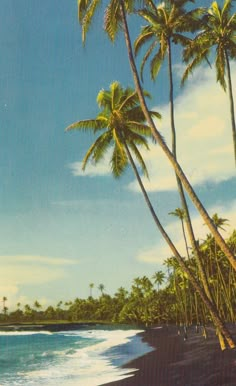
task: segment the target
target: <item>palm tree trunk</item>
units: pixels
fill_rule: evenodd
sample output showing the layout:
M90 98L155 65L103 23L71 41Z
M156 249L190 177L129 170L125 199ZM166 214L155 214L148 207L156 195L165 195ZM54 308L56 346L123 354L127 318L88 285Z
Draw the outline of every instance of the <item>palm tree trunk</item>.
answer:
M198 282L195 278L176 248L172 241L169 237L159 220L156 214L145 189L137 169L131 154L127 145L124 140L124 145L130 162L140 187L145 199L147 205L155 222L155 223L163 237L169 246L172 252L176 258L180 266L187 275L190 281L195 289L199 294L202 300L206 306L209 310L211 314L215 325L222 334L226 340L230 348L235 348L236 345L230 333L224 324L224 323L220 318L217 313L214 306L210 300L206 295L204 291Z
M137 70L134 59L130 37L126 17L125 8L123 0L120 0L120 8L122 21L123 25L126 44L127 46L128 56L134 80L136 90L140 101L140 105L142 109L146 119L152 131L153 136L166 155L183 185L190 198L199 212L209 229L214 236L220 248L224 252L233 268L236 270L236 260L225 242L223 238L217 230L209 215L194 191L183 171L170 150L169 149L158 130L156 128L151 116L150 116L145 99L143 93Z
M235 167L236 165L236 125L235 121L234 104L233 94L232 87L231 73L229 59L228 55L226 50L225 49L225 53L227 72L228 82L229 94L230 104L231 122L232 127L233 143L234 149Z
M196 242L196 239L194 233L190 215L185 195L181 181L177 173L175 173L177 182L177 185L181 201L182 207L184 209L186 217L185 218L187 229L191 244L193 252L194 257L195 257L201 281L202 281L203 287L207 295L211 302L213 302L213 297L211 293L207 278L206 272L203 265L201 260L199 248ZM174 111L174 89L173 82L172 59L171 42L168 38L168 60L169 78L170 92L169 96L170 106L171 128L172 138L172 152L175 159L177 162L177 152L176 133Z

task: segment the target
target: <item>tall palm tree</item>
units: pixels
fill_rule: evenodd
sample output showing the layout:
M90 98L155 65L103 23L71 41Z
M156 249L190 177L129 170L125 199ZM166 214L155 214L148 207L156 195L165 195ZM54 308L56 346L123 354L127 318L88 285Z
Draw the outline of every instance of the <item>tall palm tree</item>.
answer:
M182 230L183 235L185 244L186 252L189 259L189 250L186 235L184 223L184 220L186 216L186 212L181 208L176 208L175 211L170 212L169 214L175 216L179 218L181 222Z
M7 297L5 296L4 295L2 299L3 307L4 310L6 302L7 301Z
M151 78L155 79L165 58L167 57L168 63L169 87L170 117L172 138L172 145L171 147L173 155L177 162L177 146L175 120L174 107L174 90L172 60L172 45L178 43L186 45L189 40L182 32L194 32L199 26L199 16L205 11L201 8L194 9L190 11L186 11L185 7L189 1L187 0L166 0L156 7L151 1L149 6L138 12L149 24L144 26L139 36L134 43L136 55L142 47L148 43L149 45L141 65L141 78L144 65L152 54L153 56L150 64L151 70ZM185 215L181 219L187 255L189 258L189 255L185 230L183 226L185 221L192 248L194 253L199 272L200 277L207 295L212 302L212 297L204 268L195 236L185 195L181 181L176 172L176 177L182 208L179 209L178 215L179 217L181 209Z
M236 270L236 261L233 254L227 245L225 241L214 225L209 215L193 189L191 185L178 162L168 147L160 132L157 129L147 106L144 93L141 84L135 62L132 47L127 21L126 14L132 12L134 5L133 1L115 0L111 0L107 6L105 12L105 24L104 22L105 31L113 42L121 25L124 33L125 42L127 47L127 51L134 82L141 108L148 124L152 132L153 136L167 157L183 185L190 198L206 224L214 236L217 243L225 254L233 268ZM80 23L82 27L82 38L84 43L85 41L86 35L96 11L100 2L99 0L90 0L86 1L82 0L78 0L78 14Z
M233 140L235 165L236 163L236 127L232 82L231 76L230 59L236 59L236 13L232 13L233 0L225 0L222 8L215 0L211 5L206 15L202 19L202 28L200 32L187 46L184 51L183 57L185 62L189 63L184 73L182 83L184 83L188 76L193 70L197 66L205 59L209 64L209 56L214 49L215 60L215 64L217 80L225 91L228 85L228 90L230 106L231 123Z
M234 347L235 345L230 334L225 327L223 322L219 318L213 304L207 297L199 284L187 266L163 227L158 218L149 199L134 161L132 154L133 153L140 165L144 173L148 174L145 164L137 146L143 146L148 148L146 137L152 137L151 129L145 123L145 117L140 106L138 96L136 92L129 88L123 89L117 81L110 85L110 90L103 90L99 92L97 99L99 106L103 109L95 119L82 120L74 123L66 128L67 131L74 129L81 130L92 130L96 135L99 130L103 132L89 149L84 158L82 165L84 170L90 158L96 163L101 160L111 145L115 146L110 160L112 173L116 178L120 176L130 162L148 207L157 227L166 241L183 270L186 272L194 287L199 293L203 301L211 311L214 319L227 340L230 347ZM160 117L159 113L150 111L150 116Z
M92 297L92 290L94 287L94 283L90 283L89 285L90 291L90 297Z

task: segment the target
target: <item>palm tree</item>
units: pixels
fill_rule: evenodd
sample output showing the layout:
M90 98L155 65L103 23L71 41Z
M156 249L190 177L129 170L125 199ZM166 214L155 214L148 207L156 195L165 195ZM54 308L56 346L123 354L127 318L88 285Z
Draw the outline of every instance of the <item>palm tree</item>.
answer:
M100 283L102 284L99 284L98 289L100 290L102 295L104 294L104 290L105 288L104 284Z
M169 87L170 116L172 139L172 152L177 162L177 147L174 108L174 90L173 79L172 56L172 45L177 43L186 44L190 40L182 34L185 32L194 32L199 26L199 16L203 13L203 9L199 8L188 11L185 10L185 5L190 2L187 0L166 0L156 7L151 1L149 7L138 12L148 23L148 26L143 27L141 32L135 43L135 54L146 44L151 43L145 54L141 66L141 78L144 65L156 49L158 49L151 61L151 78L155 79L166 56L168 61ZM195 236L185 195L181 181L176 172L176 179L182 207L176 212L170 214L178 215L181 221L188 259L189 255L183 220L185 220L189 237L196 261L202 283L205 291L210 300L212 301L212 297L198 247Z
M148 207L156 225L172 251L182 268L187 274L196 290L198 291L202 299L211 311L215 321L223 332L230 346L234 348L234 343L229 333L222 322L219 318L213 304L205 295L200 285L190 271L160 222L153 208L143 184L131 152L133 152L143 171L147 175L147 170L145 164L137 146L143 146L148 148L147 140L144 136L152 136L150 129L144 122L145 118L140 106L138 96L131 88L123 89L117 81L110 85L110 90L103 90L99 92L97 99L98 104L103 110L98 114L97 118L79 121L67 127L67 131L72 129L83 130L92 130L95 134L99 131L103 131L86 153L82 165L82 169L85 169L90 157L96 163L101 160L111 145L115 145L111 157L111 167L112 173L116 178L120 176L130 162ZM155 112L148 112L152 115L159 117L159 114Z
M185 229L184 222L185 216L186 218L186 214L184 210L185 209L180 208L176 208L175 211L170 212L169 214L175 216L179 218L181 222L182 230L183 235L185 244L186 252L189 259L189 253L186 234Z
M5 296L3 296L2 300L3 306L3 310L5 308L5 304L7 300L7 297Z
M215 60L215 64L217 80L225 91L228 85L229 100L230 104L231 123L233 140L235 165L236 163L236 128L234 104L232 85L230 62L229 59L236 59L236 13L231 13L233 4L233 0L225 0L222 8L215 0L211 5L206 15L202 19L202 30L187 46L184 51L183 57L185 62L189 63L184 73L182 83L184 83L188 76L193 70L197 66L205 59L209 64L209 56L214 48Z
M155 139L167 157L183 185L190 198L206 224L214 236L218 244L227 257L232 266L236 271L236 261L233 254L227 245L225 241L214 225L209 215L196 194L183 171L176 159L168 147L159 131L157 129L154 123L152 116L149 112L139 77L134 58L130 36L126 17L126 13L132 12L134 5L132 1L116 0L111 0L105 11L105 21L104 26L105 30L112 41L115 39L117 32L121 26L124 33L125 43L126 43L128 56L136 90L143 113ZM100 2L99 0L90 0L85 2L84 0L78 0L78 14L80 23L82 27L82 38L84 43L85 41L86 35L98 6Z
M92 290L94 287L94 283L90 283L89 285L90 291L90 297L92 297Z
M151 277L154 279L154 283L157 284L158 290L159 292L160 285L164 282L165 276L164 272L162 271L158 271Z
M42 308L41 304L36 300L34 303L34 308L35 306L36 310L38 310Z

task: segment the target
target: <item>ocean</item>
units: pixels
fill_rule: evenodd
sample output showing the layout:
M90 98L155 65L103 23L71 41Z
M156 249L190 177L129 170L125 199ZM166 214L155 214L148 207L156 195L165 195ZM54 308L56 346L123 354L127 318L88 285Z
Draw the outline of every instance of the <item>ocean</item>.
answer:
M96 386L131 376L131 371L138 369L121 369L120 366L152 350L147 344L143 343L139 334L141 330L124 327L105 326L97 325L93 326L87 325L78 325L75 329L60 331L47 331L39 327L34 330L33 327L27 331L18 330L18 327L12 327L10 331L0 331L0 386L56 386Z

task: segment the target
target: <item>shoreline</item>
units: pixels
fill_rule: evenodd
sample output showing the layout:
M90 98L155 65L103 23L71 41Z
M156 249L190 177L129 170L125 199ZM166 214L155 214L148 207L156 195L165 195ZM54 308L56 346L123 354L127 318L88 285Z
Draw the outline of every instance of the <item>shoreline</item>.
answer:
M222 352L213 327L207 327L208 339L204 338L201 332L197 333L193 327L188 328L188 337L185 341L183 331L178 335L176 326L171 326L158 329L151 328L141 334L143 341L149 344L154 350L122 366L126 370L131 368L130 377L121 380L99 385L102 386L201 386L236 386L236 350L232 350L228 349ZM230 329L234 337L236 337L236 326ZM133 372L132 369L138 369Z

